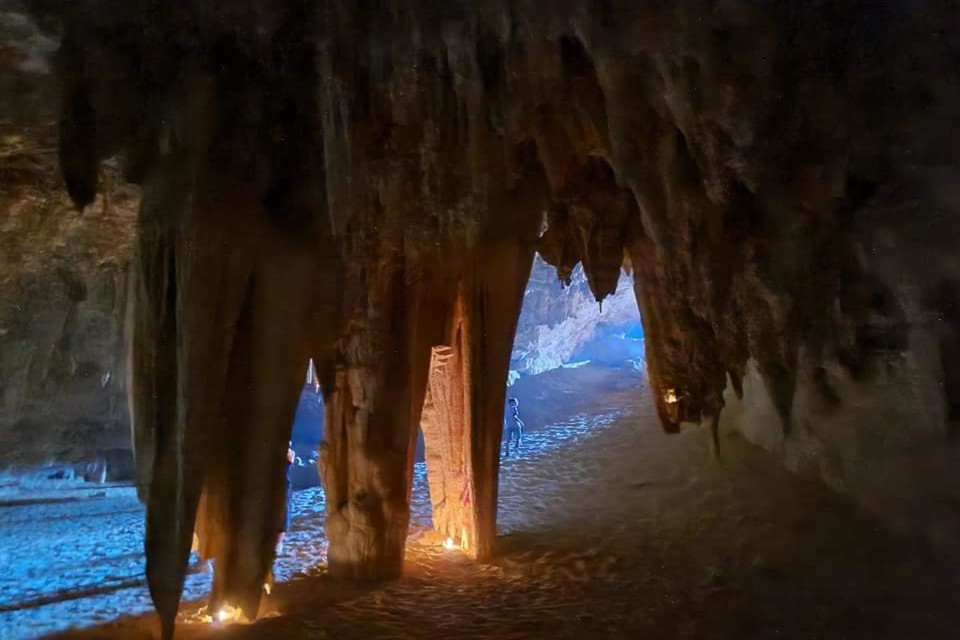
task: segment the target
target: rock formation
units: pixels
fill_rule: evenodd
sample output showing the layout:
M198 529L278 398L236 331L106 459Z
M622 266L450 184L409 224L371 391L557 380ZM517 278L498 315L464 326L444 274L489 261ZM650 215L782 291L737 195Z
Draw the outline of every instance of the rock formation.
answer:
M73 203L89 212L110 188L104 162L119 156L124 178L143 189L128 297L131 405L147 521L147 580L170 635L199 504L206 546L216 560L214 604L230 602L255 615L281 509L283 452L308 359L315 361L328 413L322 467L328 497L331 573L358 578L392 577L402 570L414 436L423 420L432 478L449 502L441 524L481 557L492 549L502 408L512 337L535 250L567 279L580 262L598 302L613 292L624 264L631 268L644 324L651 386L665 430L704 420L716 432L722 408L746 389L765 395L780 427L771 449L810 437L792 435L816 411L850 411L862 390L916 380L929 411L919 437L941 452L960 399L957 351L956 155L958 8L941 0L876 6L858 1L558 0L547 10L536 0L437 0L249 2L83 0L64 8L35 4L37 22L62 18L59 160ZM883 454L833 435L813 439L840 461ZM919 379L902 365L902 355L924 349Z
M557 277L556 271L537 256L525 291L523 305L514 341L514 349L511 359L511 370L517 374L534 375L580 360L596 360L600 362L619 365L632 358L642 360L641 321L632 289L632 276L621 272L616 292L608 297L598 307L581 264L570 273L570 284L564 285ZM615 334L638 334L637 342Z
M123 446L130 439L121 331L126 290L126 271L134 243L138 189L117 179L115 163L105 164L99 199L82 214L77 216L57 172L57 84L50 57L59 44L50 24L42 15L28 16L19 2L0 1L0 465L38 463L52 458L61 461L90 460L100 452Z

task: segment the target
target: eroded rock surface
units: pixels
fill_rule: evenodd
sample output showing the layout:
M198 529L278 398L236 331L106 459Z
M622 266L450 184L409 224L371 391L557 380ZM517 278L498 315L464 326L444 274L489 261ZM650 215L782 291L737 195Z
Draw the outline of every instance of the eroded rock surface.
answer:
M126 291L126 270L133 248L138 190L115 179L115 166L104 167L98 200L82 214L78 214L63 189L57 166L57 84L50 55L60 43L56 28L40 15L27 13L24 3L0 1L0 465L31 464L51 459L66 461L90 459L104 450L128 446L129 424L121 332Z
M581 264L571 272L569 285L564 286L553 269L537 256L525 292L522 310L514 340L514 349L511 359L511 370L522 375L536 375L577 361L594 360L608 364L622 365L631 359L642 362L641 322L632 288L632 276L621 273L616 292L597 304Z
M689 421L716 425L728 399L761 380L782 439L790 442L809 415L795 398L859 419L857 398L879 382L918 380L917 429L897 421L891 446L909 447L915 435L942 452L959 404L956 216L957 7L933 0L869 7L860 2L563 0L546 10L535 0L240 3L74 2L63 17L60 160L72 200L90 212L107 176L101 161L120 154L125 178L143 188L131 296L133 418L148 514L148 579L170 632L199 502L218 570L214 598L255 612L282 503L282 455L306 362L314 358L328 410L323 470L328 496L331 571L370 579L398 574L408 519L411 453L436 347L453 348L457 313L467 319L460 349L465 362L470 461L480 550L493 542L501 413L511 342L534 250L567 278L580 262L597 301L613 293L625 261L631 269L644 322L649 375L661 422L668 432ZM860 445L821 443L841 460L884 458L888 451L855 426ZM904 362L922 348L920 379Z

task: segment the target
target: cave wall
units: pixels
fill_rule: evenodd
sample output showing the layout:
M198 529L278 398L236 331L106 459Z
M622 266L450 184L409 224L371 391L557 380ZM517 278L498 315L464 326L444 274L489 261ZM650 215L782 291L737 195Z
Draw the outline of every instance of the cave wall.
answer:
M81 215L66 196L57 163L58 86L53 55L59 45L58 23L28 12L25 3L6 0L0 4L0 466L90 460L107 449L129 448L129 418L122 333L127 270L134 240L138 189L119 180L116 165L106 165L96 201Z
M860 345L827 361L811 359L805 349L798 356L800 365L792 411L792 430L786 435L767 388L754 363L750 363L741 399L728 387L721 431L737 433L778 457L794 472L814 477L881 516L900 533L915 537L943 554L956 558L960 521L956 507L960 492L952 478L960 460L960 444L957 439L956 395L951 386L957 363L953 281L936 262L946 256L933 251L925 255L934 259L924 264L903 264L903 259L914 261L926 252L919 246L903 251L911 242L910 235L877 234L875 229L864 237L886 237L886 242L874 241L870 253L875 269L892 288L874 292L869 320L847 335L847 343ZM929 236L931 248L937 243ZM953 186L942 189L946 195Z
M74 271L77 263L69 263L71 268L19 275L17 283L4 289L18 289L16 297L7 298L0 309L0 320L5 334L0 341L0 375L3 404L0 413L0 465L25 465L45 461L88 461L107 450L129 448L129 419L125 390L126 375L121 340L122 312L125 286L122 267L107 264L87 271Z
M644 323L650 387L666 432L696 421L714 426L734 397L770 405L743 429L755 441L803 443L807 421L820 433L824 460L848 460L842 476L870 475L872 458L886 459L899 441L944 448L958 409L956 159L958 8L938 0L876 6L863 2L561 0L547 11L535 0L241 3L111 3L87 0L62 11L59 160L71 198L88 216L111 176L101 165L119 156L123 178L143 188L130 284L132 409L147 513L148 582L170 633L198 506L219 566L214 600L236 602L252 614L272 552L269 533L281 508L282 454L307 358L314 358L328 408L322 470L329 497L331 569L351 577L395 576L402 563L413 442L428 384L432 349L450 342L446 330L461 299L471 326L471 447L477 501L485 505L476 536L492 541L499 432L511 337L535 249L567 280L579 262L597 302L612 294L627 262ZM918 388L916 414L931 410L926 421L864 419L889 377L898 388ZM267 482L252 487L242 473L262 468ZM884 430L889 447L872 445L870 427ZM820 404L834 405L832 417L814 411ZM872 488L851 491L869 503ZM38 2L36 16L58 12Z
M734 431L780 458L788 469L819 480L883 517L895 530L951 557L957 557L956 537L960 531L960 523L955 506L959 494L952 479L960 457L960 449L944 434L945 410L939 377L939 356L928 336L915 335L916 347L882 365L868 384L854 380L841 367L832 368L824 374L842 403L824 402L820 387L824 381L805 377L799 378L793 410L794 430L785 438L775 408L755 368L751 367L744 381L744 400L729 394L721 428L721 445L727 431Z

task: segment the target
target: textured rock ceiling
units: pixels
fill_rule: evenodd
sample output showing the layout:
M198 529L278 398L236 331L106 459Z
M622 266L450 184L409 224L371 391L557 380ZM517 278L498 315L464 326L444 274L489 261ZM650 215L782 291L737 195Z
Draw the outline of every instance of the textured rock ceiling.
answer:
M246 484L229 459L198 461L210 438L228 436L237 442L231 459L272 468L256 451L282 445L306 357L314 356L332 411L327 488L332 497L331 562L365 578L391 573L406 525L404 470L430 367L430 347L441 344L473 354L461 360L479 439L475 441L480 540L487 540L497 490L486 443L496 438L511 339L534 249L565 276L581 261L598 301L612 292L624 262L632 267L645 326L650 379L665 429L719 415L728 383L739 392L748 361L754 360L788 432L799 369L810 370L826 400L843 402L817 372L832 361L860 376L879 353L906 348L904 327L956 278L957 8L934 0L907 3L585 0L492 0L462 1L395 0L388 2L76 2L63 20L60 160L69 194L80 208L105 189L101 161L120 155L125 178L143 188L132 292L133 408L148 505L148 574L159 609L171 621L198 495L204 493L223 567L215 593L253 607L269 553L261 535L279 500L273 488ZM219 414L225 387L258 390L225 421Z
M504 217L503 201L532 196L550 224L538 247L563 273L582 260L598 299L612 292L625 252L641 274L639 291L651 334L651 373L658 387L679 389L681 403L660 409L666 423L717 411L728 374L736 387L749 357L756 358L789 427L789 406L801 340L810 339L814 358L837 349L854 362L860 355L841 335L861 326L884 285L866 273L864 250L851 233L859 221L856 212L882 195L897 200L917 166L940 164L951 155L947 137L936 134L954 118L947 108L957 88L950 68L955 52L944 32L954 13L943 3L866 9L859 3L641 2L558 2L547 12L536 2L412 2L295 4L281 12L267 3L146 9L137 2L105 13L85 10L65 43L67 90L62 160L73 197L85 206L96 191L96 158L124 152L130 178L141 179L166 158L197 144L216 172L241 176L272 214L333 237L351 270L369 259L373 229L415 269L439 261L456 262L451 246L471 250L491 228L520 224Z

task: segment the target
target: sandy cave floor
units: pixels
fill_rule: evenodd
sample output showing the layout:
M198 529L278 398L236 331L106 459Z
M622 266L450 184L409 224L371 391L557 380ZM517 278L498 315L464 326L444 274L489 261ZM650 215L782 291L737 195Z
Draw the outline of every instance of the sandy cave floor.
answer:
M484 566L425 542L430 518L423 471L419 466L406 578L386 585L359 586L336 583L323 575L324 543L322 491L314 489L296 493L297 518L276 572L283 582L263 606L268 617L255 625L218 628L184 621L178 628L178 638L820 638L960 638L959 577L956 567L928 556L919 545L888 533L877 520L816 483L787 473L763 453L733 437L724 440L722 465L708 458L704 434L695 429L673 438L662 434L645 395L634 390L598 394L591 409L531 434L523 457L505 462L501 474L499 557ZM76 625L102 625L61 635L65 638L150 638L157 621L150 615L101 624L124 614L139 614L150 607L141 575L140 511L135 498L119 489L101 500L0 509L1 566L19 568L0 572L0 638L27 638ZM186 598L196 602L209 586L209 575L199 571L188 578ZM187 604L183 616L188 621L198 605Z

